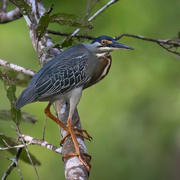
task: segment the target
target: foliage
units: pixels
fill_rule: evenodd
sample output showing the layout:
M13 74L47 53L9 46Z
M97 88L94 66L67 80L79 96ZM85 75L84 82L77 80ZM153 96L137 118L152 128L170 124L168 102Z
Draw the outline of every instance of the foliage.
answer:
M46 31L47 27L48 27L49 23L56 23L62 26L66 25L74 27L85 28L92 28L92 24L86 20L77 16L78 15L63 13L57 13L50 16L50 12L46 12L41 18L37 28L36 31L38 39L39 41Z
M2 74L2 78L4 82L4 87L7 93L7 96L10 102L11 106L11 117L14 122L18 125L20 124L21 118L21 114L20 110L16 110L14 106L14 104L16 100L15 91L16 93L16 86L13 81L9 78L8 71L6 71L5 67L4 70L3 68L1 72Z
M18 7L23 15L29 15L27 14L31 13L32 9L31 10L31 6L30 6L23 0L13 0L12 2Z

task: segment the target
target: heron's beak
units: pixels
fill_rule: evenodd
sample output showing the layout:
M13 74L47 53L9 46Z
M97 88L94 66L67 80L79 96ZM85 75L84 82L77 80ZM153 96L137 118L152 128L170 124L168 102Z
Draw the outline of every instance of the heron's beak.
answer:
M113 43L108 44L108 47L112 48L113 50L118 49L126 49L135 50L133 48L129 46L118 42L114 40L114 41L111 42Z

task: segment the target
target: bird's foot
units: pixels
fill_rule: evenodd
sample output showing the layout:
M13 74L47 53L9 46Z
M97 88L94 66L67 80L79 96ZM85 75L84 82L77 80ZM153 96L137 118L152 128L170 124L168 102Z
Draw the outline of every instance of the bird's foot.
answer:
M63 157L63 158L67 158L75 156L77 156L79 159L87 169L90 173L91 165L89 162L91 161L91 156L89 154L85 153L80 154L78 153L70 153L72 154L68 154Z
M77 119L72 125L72 127L74 131L75 135L78 135L84 138L85 139L89 140L90 141L93 139L88 133L86 130L82 129L74 128L77 124L79 121L79 119ZM67 137L70 135L71 135L69 130L67 128L66 132L67 130L67 133L62 139L60 144L62 145ZM83 134L84 132L86 135L86 136Z

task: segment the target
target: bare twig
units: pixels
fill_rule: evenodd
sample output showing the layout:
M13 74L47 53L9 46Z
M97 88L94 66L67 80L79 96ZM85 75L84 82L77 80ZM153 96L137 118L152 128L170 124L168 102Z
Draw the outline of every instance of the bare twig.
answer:
M4 158L10 161L12 160L8 157L0 154L0 157Z
M21 72L29 76L33 77L36 73L36 72L29 69L27 69L23 67L16 65L12 63L10 63L1 59L0 60L0 66L2 66L7 67L16 71Z
M62 147L59 148L53 145L48 142L41 139L37 139L28 135L22 134L19 130L18 134L20 143L21 141L22 143L22 140L27 143L23 144L21 144L13 146L9 145L6 141L5 143L7 147L1 148L0 147L0 151L2 151L10 149L22 148L26 146L33 145L38 145L50 150L60 154L62 153L61 151ZM10 139L14 140L15 142L15 139L5 135L1 133L0 134L1 135L2 135L9 138Z
M45 133L47 121L47 117L46 115L44 122L43 135L42 141L43 140L45 140Z
M51 144L46 141L34 138L28 135L21 134L20 137L26 142L30 142L27 144L39 145L45 148L53 151L57 153L61 154L61 149L62 149L61 147L59 148Z
M87 18L94 7L99 0L93 0L95 1L89 0L88 0L87 5L86 13L85 18L86 19Z
M7 6L8 4L8 0L2 0L2 6L0 12L5 13L6 11Z
M54 35L67 36L67 37L71 35L73 33L62 33L58 31L48 30L47 31L47 32ZM74 35L74 37L87 39L92 40L96 39L95 38L91 36L85 35Z
M22 15L20 11L19 12L19 8L15 8L17 9L7 12L7 13L3 11L0 13L0 24L2 24L10 22L18 19L22 17Z
M35 172L38 180L40 180L37 170L33 162L29 152L26 145L25 140L22 138L20 138L20 142L21 141L24 146L25 149L28 157L30 161L32 166L33 166ZM19 136L20 137L22 136L20 136L21 134L21 133L19 128L17 125L17 132Z
M177 48L180 47L180 40L179 38L175 38L163 40L156 39L150 38L144 36L138 35L127 34L123 34L114 38L117 40L118 40L125 36L130 37L137 38L135 39L140 39L146 41L154 42L161 46L161 47L165 49L169 52L173 53L180 56L180 54L178 51L177 53ZM175 50L172 49L175 48Z
M117 40L118 40L122 38L124 36L132 37L135 38L143 40L148 41L159 43L162 43L172 45L180 46L180 40L176 42L174 42L172 41L176 39L173 39L161 40L145 37L146 36L137 35L127 34L123 34L114 38Z
M25 144L22 144L14 146L7 145L7 143L5 143L7 146L8 147L0 148L0 151L2 151L10 149L25 148L23 147L33 144L30 142L24 145Z
M108 3L99 10L92 16L88 19L89 23L91 21L97 16L104 11L111 5L118 1L119 0L110 0ZM71 35L71 36L75 36L80 30L80 28L76 29Z
M18 165L18 171L20 175L21 180L22 180L22 175L20 171L18 164L18 160L20 155L22 151L22 148L17 148L16 154L15 155L13 159L11 159L12 163L11 164L8 168L6 172L4 174L2 178L2 180L5 180L7 177L11 172L14 168L15 167L17 167Z

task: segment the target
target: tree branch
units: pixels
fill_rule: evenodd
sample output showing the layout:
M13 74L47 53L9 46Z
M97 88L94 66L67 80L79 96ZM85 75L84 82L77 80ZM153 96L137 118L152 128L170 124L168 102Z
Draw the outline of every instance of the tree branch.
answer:
M180 39L178 38L174 38L165 40L161 40L150 38L144 36L138 35L127 34L123 34L114 38L117 40L118 40L125 36L130 37L137 38L135 39L140 39L145 41L154 42L156 43L166 50L170 52L180 56L180 55L179 51L178 53L177 50L180 46Z
M22 151L22 148L17 148L16 154L15 155L13 159L11 159L12 163L11 164L8 168L6 172L4 174L2 178L2 180L5 180L7 177L11 172L14 168L14 167L18 167L18 171L20 175L21 180L22 180L22 175L18 165L18 160L20 155Z
M72 33L62 33L58 31L48 30L46 31L49 33L54 35L67 36L65 37L71 36ZM76 35L78 34L74 35L74 37L87 39L91 40L94 40L96 38L91 36L85 35Z
M92 16L88 19L89 22L93 20L94 18L95 20L95 16L96 17L101 13L104 11L110 6L115 3L119 1L120 0L110 0L107 4L100 9ZM75 36L80 30L80 28L76 29L71 35L71 36Z
M7 12L6 11L6 9L8 4L8 0L2 0L2 2L1 11L0 12Z
M2 24L10 22L21 18L22 16L21 11L20 13L19 8L15 8L17 9L7 12L7 13L3 10L0 14L0 24Z
M11 146L7 144L6 143L7 147L1 148L0 147L0 151L8 150L9 149L24 148L25 146L34 145L38 145L50 150L60 154L62 154L62 147L58 148L58 147L53 145L48 142L41 139L37 139L32 137L31 136L19 133L18 134L20 138L19 141L21 142L22 140L26 142L25 144L20 144L15 146Z
M29 76L33 77L36 73L36 72L26 68L16 65L12 63L10 63L1 59L0 60L0 66L8 67L9 68L18 72L21 72Z

